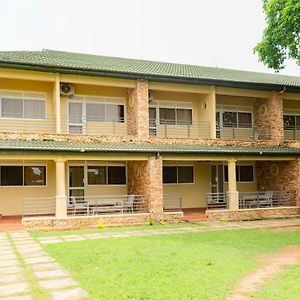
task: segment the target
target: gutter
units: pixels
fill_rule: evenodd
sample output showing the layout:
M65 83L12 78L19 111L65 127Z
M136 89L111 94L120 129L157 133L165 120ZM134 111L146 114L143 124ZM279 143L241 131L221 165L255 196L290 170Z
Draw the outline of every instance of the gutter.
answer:
M158 75L154 75L135 73L122 72L114 71L96 71L87 69L85 70L68 68L60 67L49 67L41 65L34 65L18 63L9 63L0 61L0 67L7 68L12 68L26 70L49 72L67 74L80 75L91 76L112 77L122 79L130 79L134 80L141 79L152 81L167 83L179 83L197 85L214 85L222 87L232 87L245 89L262 90L266 90L270 91L275 90L280 91L284 89L287 92L300 92L300 87L295 86L291 86L272 84L259 83L243 82L209 79L205 79L189 78L170 76Z

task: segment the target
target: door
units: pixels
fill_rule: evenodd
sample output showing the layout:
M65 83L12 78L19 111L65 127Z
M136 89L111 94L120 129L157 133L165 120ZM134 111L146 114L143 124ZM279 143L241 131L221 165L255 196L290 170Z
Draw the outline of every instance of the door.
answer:
M217 165L212 165L211 168L211 193L222 193L224 192L223 179L223 165L219 164Z
M149 110L149 134L152 136L156 136L157 134L157 119L156 121L157 115L156 108L150 107Z
M217 110L216 113L216 138L221 138L221 112Z
M74 134L83 134L84 132L84 127L85 125L83 113L83 103L77 102L69 102L69 133Z
M85 185L84 170L84 166L69 166L69 200L71 196L73 196L81 198L85 196Z

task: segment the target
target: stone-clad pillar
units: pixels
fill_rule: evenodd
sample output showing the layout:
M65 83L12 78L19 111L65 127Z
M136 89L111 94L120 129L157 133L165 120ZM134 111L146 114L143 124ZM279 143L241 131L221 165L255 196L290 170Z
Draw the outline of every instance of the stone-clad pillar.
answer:
M229 210L238 210L239 208L239 197L237 189L236 176L236 160L229 160L228 163L228 205Z
M66 186L66 182L65 177L66 179L65 166L65 160L63 159L57 159L56 161L55 159L56 165L56 217L59 218L63 218L67 217L67 203Z
M162 158L151 157L146 161L128 161L127 165L128 183L128 194L144 195L147 197L150 215L154 220L160 220L163 216L163 191L162 168Z
M283 114L283 102L281 98L279 92L273 91L271 95L268 99L257 99L256 101L254 113L254 123L260 139L266 139L271 140L277 143L282 143L284 140Z
M144 80L137 80L136 84L136 88L129 91L128 103L127 107L128 129L128 134L138 136L138 137L147 139L149 136L149 115L148 92L148 82Z

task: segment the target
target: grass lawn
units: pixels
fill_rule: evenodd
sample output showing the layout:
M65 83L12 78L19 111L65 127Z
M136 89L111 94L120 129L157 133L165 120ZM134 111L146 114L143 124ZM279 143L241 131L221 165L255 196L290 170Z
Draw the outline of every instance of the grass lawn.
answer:
M82 287L88 291L92 299L133 299L137 300L156 299L166 300L171 299L226 299L243 275L254 270L258 265L256 258L260 255L276 251L289 245L300 244L300 234L296 232L279 232L251 230L224 231L155 236L146 236L97 240L88 240L77 242L44 245L43 247L75 277ZM300 269L295 271L294 286L300 286L295 278L299 275ZM271 297L265 299L285 299L285 298Z

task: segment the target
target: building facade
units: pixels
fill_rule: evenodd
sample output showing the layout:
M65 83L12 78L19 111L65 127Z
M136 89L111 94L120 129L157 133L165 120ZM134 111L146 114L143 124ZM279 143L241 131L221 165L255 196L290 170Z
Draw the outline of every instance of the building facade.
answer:
M132 224L145 223L147 219L174 221L180 220L185 214L203 210L212 219L245 219L299 215L300 151L298 141L300 137L300 78L296 77L125 59L46 50L34 52L0 52L0 217L20 216L27 227L79 227L96 225L99 221L108 224Z

